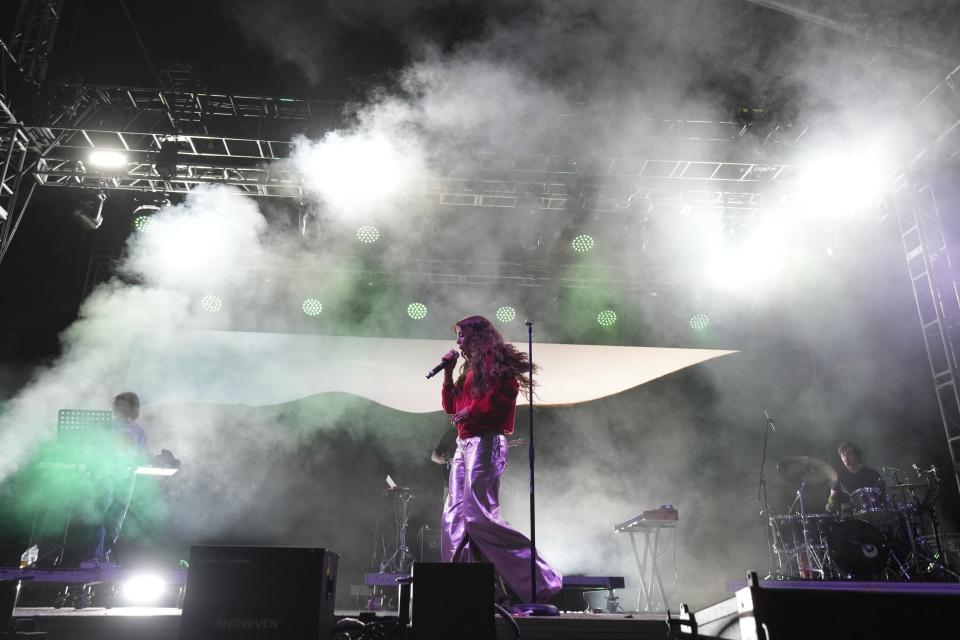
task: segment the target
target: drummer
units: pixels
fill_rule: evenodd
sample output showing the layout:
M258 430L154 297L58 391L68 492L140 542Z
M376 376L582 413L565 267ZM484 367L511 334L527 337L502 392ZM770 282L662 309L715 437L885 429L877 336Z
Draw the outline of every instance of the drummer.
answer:
M885 490L885 482L878 471L863 464L861 451L857 445L847 441L842 441L838 447L838 453L843 464L832 487L826 506L827 512L839 513L843 504L850 504L850 495L861 488L874 487Z

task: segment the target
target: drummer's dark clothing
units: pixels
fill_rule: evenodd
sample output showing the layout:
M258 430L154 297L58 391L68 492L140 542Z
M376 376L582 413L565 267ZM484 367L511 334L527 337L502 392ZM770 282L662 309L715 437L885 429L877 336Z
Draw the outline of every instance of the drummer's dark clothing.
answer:
M834 483L833 488L838 490L842 489L846 494L851 494L857 490L866 487L880 487L881 489L885 487L885 483L882 477L878 471L867 466L863 466L858 473L851 473L845 466L841 466L838 472L838 481Z

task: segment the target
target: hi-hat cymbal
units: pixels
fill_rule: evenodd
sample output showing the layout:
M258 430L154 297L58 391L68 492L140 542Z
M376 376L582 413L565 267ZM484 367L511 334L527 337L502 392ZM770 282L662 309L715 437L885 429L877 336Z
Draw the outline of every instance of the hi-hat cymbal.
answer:
M819 484L829 481L834 483L837 479L837 472L827 463L818 459L806 456L783 457L778 463L777 467L778 471L787 481L795 483Z

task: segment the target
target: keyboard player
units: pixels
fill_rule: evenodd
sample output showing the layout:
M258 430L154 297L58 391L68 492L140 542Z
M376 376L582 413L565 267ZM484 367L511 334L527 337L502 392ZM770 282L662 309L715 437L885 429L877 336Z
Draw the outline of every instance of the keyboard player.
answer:
M146 459L146 433L137 421L140 413L140 400L136 393L128 391L118 394L113 400L112 410L113 416L110 437L103 443L102 462L89 472L95 487L95 512L98 518L97 526L88 545L87 559L81 563L82 569L110 564L113 550L118 539L131 501L135 482L135 469Z

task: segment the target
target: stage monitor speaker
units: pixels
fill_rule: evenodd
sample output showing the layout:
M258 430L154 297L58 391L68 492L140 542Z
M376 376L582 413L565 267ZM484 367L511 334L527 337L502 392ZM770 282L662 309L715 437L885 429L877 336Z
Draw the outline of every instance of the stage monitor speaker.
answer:
M417 562L413 564L412 621L415 640L494 640L496 636L495 627L494 592L494 569L491 563L429 563Z
M953 583L859 582L808 581L804 584L790 583L782 585L772 581L762 585L755 572L748 575L748 585L736 592L740 626L740 637L744 640L809 640L813 638L825 640L843 640L861 638L937 638L956 637L955 612L960 611L960 585Z
M322 548L297 548L218 546L193 546L190 553L188 576L180 626L180 640L328 640L334 628L334 610L338 555Z

